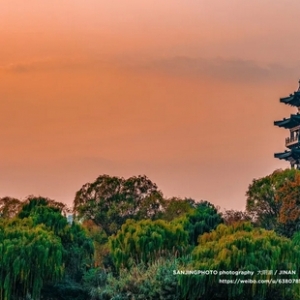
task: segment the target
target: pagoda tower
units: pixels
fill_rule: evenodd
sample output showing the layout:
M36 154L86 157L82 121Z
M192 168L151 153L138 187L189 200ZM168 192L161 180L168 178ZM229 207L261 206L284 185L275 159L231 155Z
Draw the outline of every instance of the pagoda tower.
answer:
M283 159L289 161L292 168L300 169L300 79L299 84L298 90L289 96L284 98L280 98L280 102L289 105L296 107L298 110L296 114L291 114L289 118L285 118L279 121L275 121L274 124L276 126L282 127L289 130L289 136L285 140L285 146L289 149L284 151L286 152L276 153L274 155L275 158Z

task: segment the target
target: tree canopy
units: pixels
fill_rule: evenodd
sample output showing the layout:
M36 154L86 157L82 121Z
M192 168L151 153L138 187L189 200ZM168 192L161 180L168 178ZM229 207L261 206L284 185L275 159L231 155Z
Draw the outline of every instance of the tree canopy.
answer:
M69 224L66 218L63 214L64 205L47 198L30 196L22 205L16 216L10 219L4 218L0 219L0 299L8 300L14 297L20 297L25 300L26 295L30 295L34 299L39 299L42 292L42 288L46 285L54 286L57 282L66 276L74 280L82 275L82 271L90 264L93 253L93 244L92 240L88 238L82 227L78 224Z
M6 222L0 222L0 299L8 300L11 299L12 295L25 297L28 293L35 299L39 299L41 290L45 282L50 281L54 282L62 278L64 269L63 264L63 247L59 238L53 233L45 229L43 225L33 226L33 221L29 219L19 220L12 219Z
M20 210L23 203L18 199L10 197L2 197L4 198L0 198L0 218L4 218L8 219L13 217L17 215L17 214Z
M209 232L217 227L221 223L223 222L222 217L215 206L211 203L207 201L203 201L197 202L191 202L193 208L191 209L180 217L173 219L172 223L176 224L181 223L184 229L188 233L189 239L189 244L195 246L197 243L199 235L201 235L206 232Z
M127 219L139 219L154 218L156 214L160 211L163 201L162 194L154 183L145 176L131 177L127 179L102 175L97 178L95 182L85 184L76 194L74 202L74 212L79 219L90 219L103 228L108 235L114 234L124 224Z
M162 220L157 220L153 221L149 220L136 221L128 219L119 232L114 236L110 236L110 244L112 257L117 268L128 267L141 262L147 263L153 261L161 256L173 254L174 255L178 255L182 254L187 246L188 240L188 235L180 224L172 224Z
M228 210L222 213L210 202L176 197L165 199L154 183L145 176L135 176L127 179L105 175L99 176L95 182L85 184L76 194L74 202L74 216L71 222L67 216L70 212L66 205L44 197L28 196L24 202L10 197L0 198L0 300L38 299L53 300L145 299L238 300L242 299L265 300L300 300L300 284L293 284L293 280L299 280L300 264L300 170L278 170L265 177L253 180L248 189L246 211ZM285 277L273 272L281 270L292 271ZM195 270L210 271L214 273L192 275ZM284 284L271 284L270 280L289 280ZM267 284L257 284L254 280L269 280ZM237 283L237 279L249 281Z
M279 225L277 231L288 237L292 237L294 233L300 229L300 172L297 172L293 178L285 181L282 186L278 190L276 197L276 201L281 204L278 217L278 221Z
M300 260L300 256L299 247L287 238L278 236L274 231L269 231L259 228L255 228L249 223L240 222L229 226L222 224L218 226L216 230L206 233L199 237L199 245L193 250L193 261L188 269L197 270L215 270L218 274L182 276L180 278L180 285L185 292L183 293L187 299L240 299L242 296L253 300L255 295L260 295L264 300L266 295L271 298L275 295L279 295L277 299L291 299L292 285L277 285L257 284L253 282L252 284L221 284L219 279L233 280L234 283L236 278L256 280L269 278L275 274L262 274L258 271L267 270L297 270ZM218 272L223 271L251 271L255 273L250 276L238 276L234 274L224 275ZM295 276L290 278L297 278L296 274Z
M296 175L300 173L300 171L295 169L287 169L285 170L276 170L271 174L262 178L258 179L254 179L250 185L246 193L247 197L246 211L252 216L258 225L270 230L277 229L278 225L278 220L282 203L282 198L283 194L281 189L281 195L279 196L278 192L287 181L293 181Z

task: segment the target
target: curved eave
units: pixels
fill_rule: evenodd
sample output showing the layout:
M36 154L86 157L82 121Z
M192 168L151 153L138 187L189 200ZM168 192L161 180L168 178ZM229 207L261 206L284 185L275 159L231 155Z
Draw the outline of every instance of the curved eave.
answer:
M291 115L291 118L287 119L285 119L278 121L274 121L274 125L276 126L285 128L290 129L295 127L299 125L300 125L300 115Z
M287 151L280 153L275 153L274 156L276 158L288 160L296 160L300 159L300 149L292 149L291 151Z
M300 105L300 92L295 92L295 93L290 95L290 96L282 98L280 98L280 102L293 106L299 107Z

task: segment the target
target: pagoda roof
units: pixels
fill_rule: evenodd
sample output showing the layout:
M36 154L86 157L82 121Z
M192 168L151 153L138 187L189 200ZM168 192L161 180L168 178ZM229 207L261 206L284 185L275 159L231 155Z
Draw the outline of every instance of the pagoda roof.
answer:
M298 160L300 159L300 149L296 148L298 149L293 149L289 151L287 151L280 153L275 153L274 156L275 158L284 159L289 161L293 161Z
M285 119L278 121L274 121L274 125L277 126L286 128L290 129L295 127L299 125L300 125L300 114L293 114L289 117L291 118Z
M298 91L294 92L294 94L290 94L290 96L282 98L280 98L280 102L293 106L299 107L300 105L300 92L298 88Z

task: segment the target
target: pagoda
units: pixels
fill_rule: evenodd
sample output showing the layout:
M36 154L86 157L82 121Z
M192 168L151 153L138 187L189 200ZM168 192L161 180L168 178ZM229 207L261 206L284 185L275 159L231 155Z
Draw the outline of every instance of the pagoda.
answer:
M275 158L283 159L289 161L292 168L300 169L300 79L299 84L298 90L289 96L284 98L280 98L280 102L289 105L297 107L298 110L296 114L291 114L289 118L285 118L279 121L275 121L274 124L276 126L282 127L289 130L289 136L285 140L285 146L289 149L284 152L274 154Z

